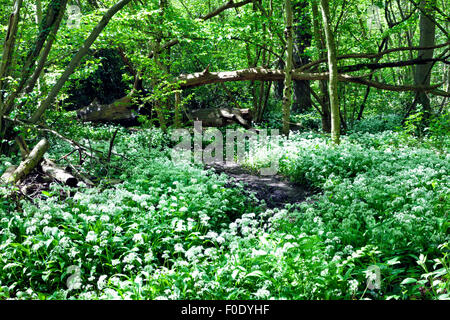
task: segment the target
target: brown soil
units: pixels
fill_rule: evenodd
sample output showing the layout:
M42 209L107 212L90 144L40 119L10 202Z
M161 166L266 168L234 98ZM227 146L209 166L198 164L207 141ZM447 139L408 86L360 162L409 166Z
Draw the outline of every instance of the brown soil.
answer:
M268 208L282 208L286 204L293 204L305 201L305 200L314 193L304 186L294 184L288 181L283 177L279 175L271 176L258 176L236 163L217 162L206 166L207 170L212 168L217 174L224 173L230 177L230 182L231 186L235 185L242 182L245 190L255 193L256 197L261 200L265 200L266 204Z

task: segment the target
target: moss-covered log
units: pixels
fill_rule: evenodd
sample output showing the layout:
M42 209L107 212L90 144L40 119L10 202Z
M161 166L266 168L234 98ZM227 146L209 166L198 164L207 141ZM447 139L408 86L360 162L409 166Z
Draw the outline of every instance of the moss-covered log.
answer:
M7 177L6 183L16 183L27 176L39 163L45 153L49 149L49 145L48 141L44 138L35 146L24 160L20 164L16 169L13 174Z

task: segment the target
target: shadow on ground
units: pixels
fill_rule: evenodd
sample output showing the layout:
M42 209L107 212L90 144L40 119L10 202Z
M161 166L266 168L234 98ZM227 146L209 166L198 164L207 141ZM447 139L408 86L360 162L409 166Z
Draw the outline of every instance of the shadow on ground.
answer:
M314 192L305 186L295 184L288 181L283 177L279 175L269 176L262 176L256 175L249 170L242 167L237 163L221 162L216 162L205 166L208 169L212 169L218 174L223 173L230 177L229 181L230 187L239 183L242 182L245 190L255 193L256 197L260 200L264 200L268 208L283 208L285 204L292 204L304 202L308 197L314 194Z

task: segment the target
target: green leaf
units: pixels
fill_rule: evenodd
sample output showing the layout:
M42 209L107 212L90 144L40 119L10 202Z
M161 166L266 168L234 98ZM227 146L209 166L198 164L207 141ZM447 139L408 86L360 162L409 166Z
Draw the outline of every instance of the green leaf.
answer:
M264 273L262 271L258 270L254 271L246 275L245 278L254 277L260 278L264 277Z
M401 285L405 285L415 283L417 282L417 280L413 278L408 278L404 279L401 283Z
M42 194L47 197L51 197L51 194L50 193L46 191L42 191Z

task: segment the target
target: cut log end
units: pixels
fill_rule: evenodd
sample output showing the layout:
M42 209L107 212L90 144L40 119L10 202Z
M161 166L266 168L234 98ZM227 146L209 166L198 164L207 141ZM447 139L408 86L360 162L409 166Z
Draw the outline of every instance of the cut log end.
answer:
M70 187L76 187L78 184L78 179L63 169L58 167L55 163L48 159L44 159L41 164L42 172L49 176L53 179L57 181Z

